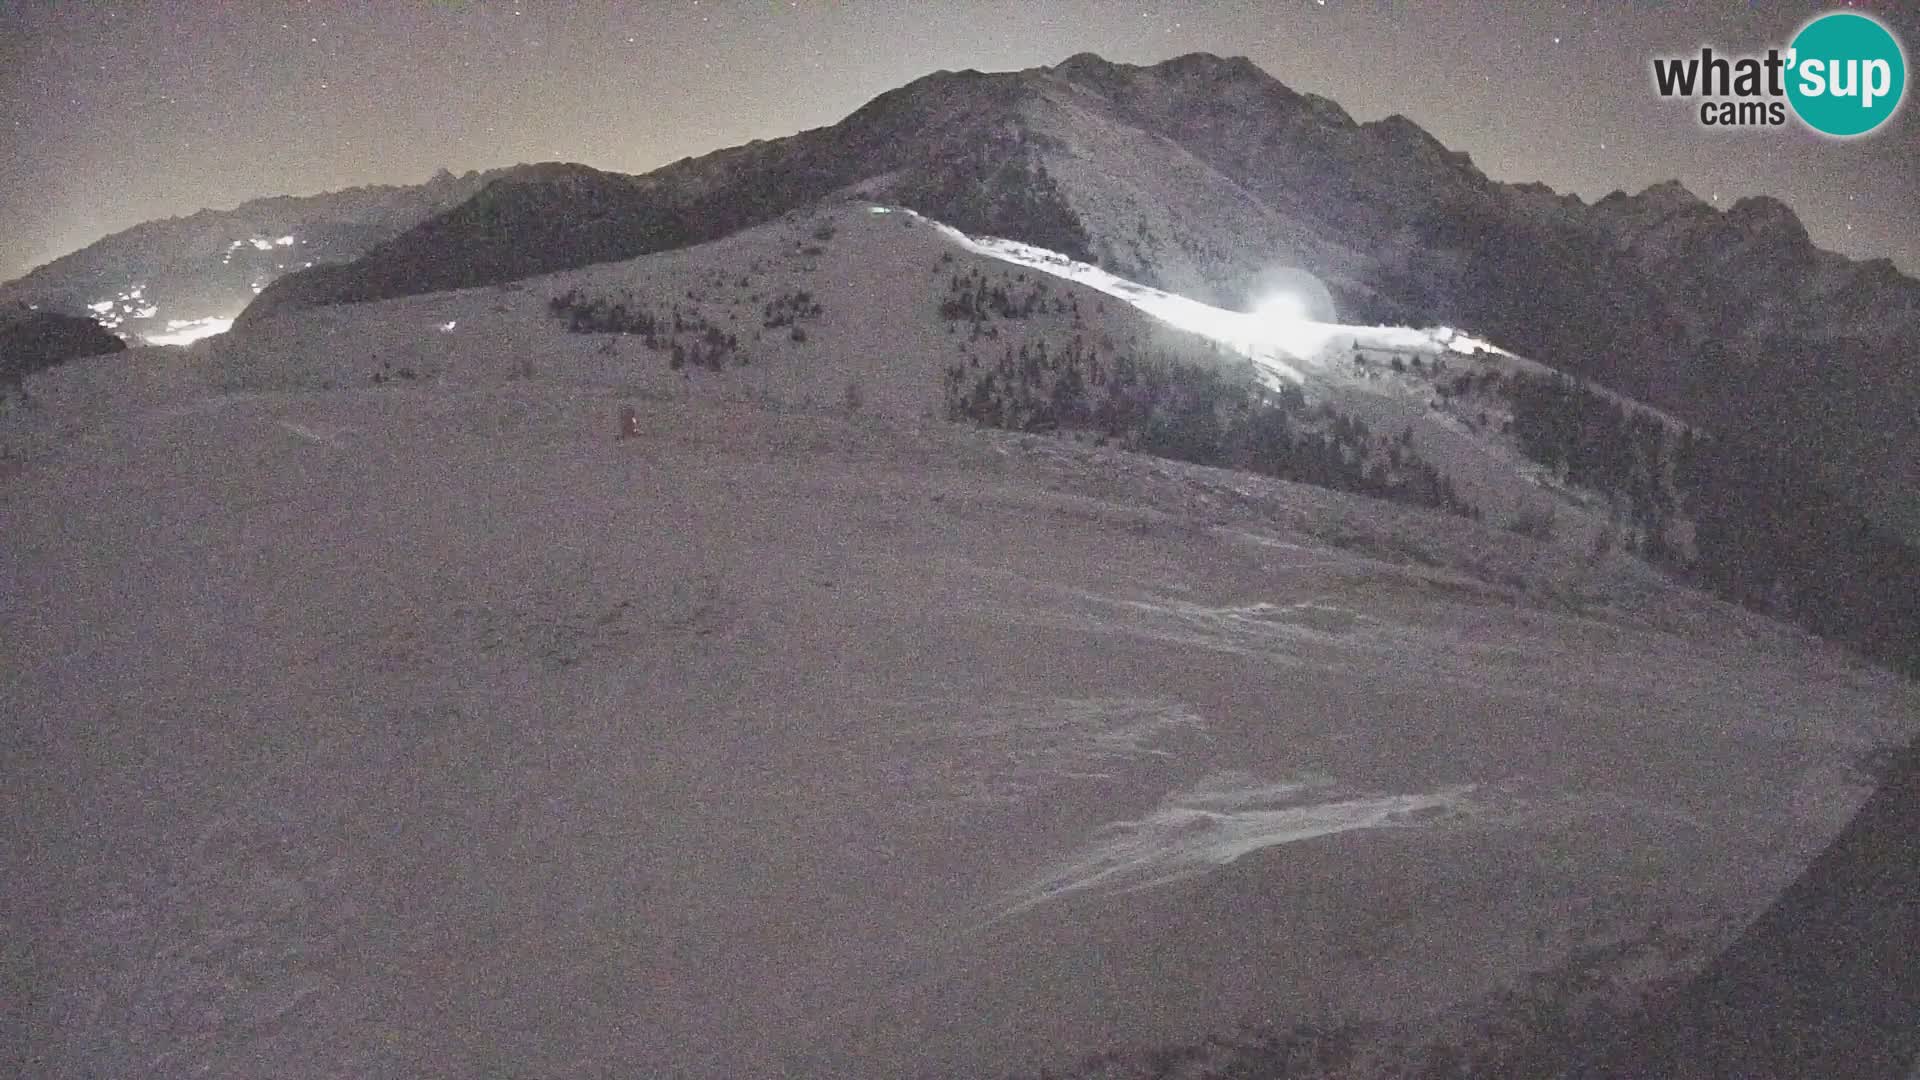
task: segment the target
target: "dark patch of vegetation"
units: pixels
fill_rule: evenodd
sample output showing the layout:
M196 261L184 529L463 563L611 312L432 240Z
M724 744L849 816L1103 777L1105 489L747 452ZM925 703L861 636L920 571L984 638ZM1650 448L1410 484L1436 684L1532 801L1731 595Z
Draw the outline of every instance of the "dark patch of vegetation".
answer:
M1469 326L1524 356L1547 357L1641 400L1653 400L1643 371L1679 369L1675 343L1686 340L1686 330L1669 317L1670 303L1625 254L1611 250L1572 225L1556 225L1509 213L1474 198L1438 201L1417 213L1407 226L1422 250L1456 254L1458 274L1436 274L1426 264L1384 283L1383 292L1403 300L1427 318L1456 326Z
M1920 443L1920 425L1913 424L1920 387L1901 367L1920 347L1920 332L1910 320L1904 328L1852 337L1853 324L1882 323L1864 296L1916 295L1889 264L1880 264L1878 286L1826 302L1827 318L1809 310L1781 321L1753 298L1799 294L1814 263L1805 235L1772 234L1790 246L1731 265L1724 250L1667 259L1659 270L1646 265L1644 254L1616 248L1601 230L1509 212L1476 197L1435 202L1407 223L1407 240L1433 257L1375 284L1411 317L1470 327L1510 348L1726 435L1768 430L1768 453L1818 477L1873 518L1905 525L1906 536L1920 535L1920 516L1890 460L1910 459ZM1731 239L1745 229L1731 213L1717 225ZM1359 321L1374 321L1366 310L1353 311ZM1729 273L1729 265L1747 266L1751 273ZM1717 220L1703 205L1692 212Z
M1320 406L1311 408L1296 389L1271 390L1259 383L1251 363L1229 367L1177 362L1163 355L1142 359L1126 353L1103 356L1077 334L1066 348L1051 353L1044 343L1005 348L998 360L983 365L978 355L944 373L944 408L948 418L1006 430L1078 433L1131 450L1204 465L1226 467L1478 518L1478 511L1458 497L1450 481L1436 468L1417 457L1402 440L1378 439L1363 423Z
M819 318L823 312L820 304L806 290L787 290L766 303L763 309L763 327L770 329L795 325L799 320ZM794 340L804 340L803 335Z
M1541 541L1551 541L1556 533L1555 515L1550 506L1530 506L1517 513L1506 525L1508 530L1522 536Z
M977 322L992 317L1004 319L1028 319L1038 312L1060 311L1058 297L1051 298L1047 278L1039 276L1030 284L1023 273L1012 279L1005 272L994 281L976 268L950 277L948 294L940 306L940 315L944 320ZM1073 308L1077 314L1077 298Z
M1629 409L1617 400L1589 389L1571 378L1518 374L1504 379L1490 372L1484 379L1497 380L1514 409L1511 432L1523 454L1550 469L1572 485L1602 492L1623 508L1645 554L1663 558L1675 504L1671 474L1675 439L1667 423L1649 412Z
M127 346L123 340L107 331L91 318L18 308L10 311L0 311L0 386L20 383L26 376L75 359L124 351Z
M409 366L403 366L397 369L393 368L390 360L382 359L381 368L372 374L371 379L373 384L380 385L396 381L412 382L420 378L419 373Z
M603 333L641 336L647 338L657 338L662 324L649 307L624 295L617 299L584 296L575 288L548 301L550 314L567 319L569 332L578 333Z
M691 367L720 372L732 361L737 366L747 366L751 359L739 349L738 335L722 330L695 311L685 310L677 303L664 309L624 291L613 297L590 297L574 289L549 299L549 313L567 321L569 332L638 336L647 350L666 355L670 370L681 371Z
M1628 410L1616 400L1566 376L1513 375L1503 381L1514 411L1512 432L1522 453L1573 483L1599 491L1625 510L1642 554L1725 599L1779 617L1910 675L1920 675L1920 554L1830 489L1810 479L1785 454L1752 440L1708 436L1691 429L1677 434L1655 416ZM1694 526L1690 556L1670 541L1683 521Z

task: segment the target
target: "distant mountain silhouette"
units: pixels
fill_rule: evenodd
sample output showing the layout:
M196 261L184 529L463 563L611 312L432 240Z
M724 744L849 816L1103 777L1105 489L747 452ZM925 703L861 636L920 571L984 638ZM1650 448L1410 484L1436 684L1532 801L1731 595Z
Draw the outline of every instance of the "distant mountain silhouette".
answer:
M168 322L234 316L253 300L258 289L310 262L317 268L350 261L424 219L458 206L509 169L456 176L444 170L422 185L360 187L305 197L281 196L253 200L229 210L203 210L191 215L147 222L99 240L0 287L0 300L37 304L45 310L85 315L97 303L112 302L120 332L134 337L164 332Z

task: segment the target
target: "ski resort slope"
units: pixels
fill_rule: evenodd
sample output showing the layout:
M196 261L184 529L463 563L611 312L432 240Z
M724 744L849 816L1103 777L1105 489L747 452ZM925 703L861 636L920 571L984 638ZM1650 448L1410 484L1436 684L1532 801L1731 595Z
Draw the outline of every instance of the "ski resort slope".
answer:
M1619 555L1601 561L1469 521L1114 450L926 422L940 368L970 343L931 314L969 256L938 231L858 208L808 255L809 219L697 248L501 288L314 310L198 345L72 363L28 378L31 405L0 415L0 640L7 641L0 821L10 1033L0 1071L27 1076L921 1076L1031 1071L1264 1025L1374 1016L1417 1022L1657 928L1692 950L1657 956L1654 973L1682 968L1738 930L1837 832L1870 790L1874 754L1913 735L1916 691L1800 635L1689 593ZM732 327L756 352L747 368L683 375L629 339L565 332L546 303L569 287L643 290ZM804 286L823 303L805 341L755 331L764 298ZM1075 292L1089 333L1156 341L1140 313ZM1068 330L1065 314L1009 326L994 351ZM1593 975L1626 986L1649 976L1639 962ZM636 409L641 437L615 438L620 407Z
M280 315L211 342L207 374L221 390L276 391L350 386L405 370L444 386L494 386L514 379L516 363L533 364L535 378L591 383L649 397L732 397L791 404L837 402L857 383L866 411L912 419L938 415L940 376L950 366L970 367L1043 345L1056 354L1076 340L1105 354L1157 355L1215 364L1232 355L1250 358L1271 385L1293 385L1386 436L1404 433L1413 452L1444 470L1463 497L1496 524L1551 511L1567 541L1579 547L1608 525L1606 506L1556 488L1506 440L1471 430L1436 406L1432 376L1394 372L1390 361L1444 363L1453 371L1548 370L1454 329L1347 325L1229 311L1128 280L1052 251L1002 239L970 236L901 208L850 200L695 247L498 286ZM570 334L546 310L547 299L569 291L702 319L740 342L725 374L676 372L632 335ZM1042 274L1056 285L1051 295L1077 301L1071 316L1043 309L1027 318L996 322L988 339L969 336L967 322L942 321L938 313L951 281L970 273L1017 291L1032 288ZM803 291L820 303L824 313L803 323L804 342L762 323L766 303Z
M1133 281L1044 248L1000 238L974 237L936 221L933 226L958 247L985 257L1043 272L1119 299L1150 318L1250 359L1271 388L1287 383L1384 433L1405 432L1412 450L1444 471L1464 498L1493 520L1510 521L1539 513L1554 517L1571 543L1585 544L1609 525L1606 506L1550 487L1541 471L1506 442L1472 432L1440 411L1430 377L1410 377L1394 368L1415 362L1456 371L1551 374L1550 369L1454 328L1353 325L1221 308ZM1280 310L1302 307L1299 296L1275 296ZM1656 413L1670 428L1681 428L1679 420L1631 402L1634 409Z
M1233 311L1135 282L1053 251L1012 240L972 236L937 221L933 226L963 249L1073 281L1122 300L1154 318L1243 353L1274 378L1304 385L1307 371L1328 375L1356 349L1424 356L1471 355L1482 349L1511 358L1512 354L1449 328L1422 330L1405 327L1346 325L1296 317L1277 318L1254 312ZM871 213L895 212L888 208L873 207ZM926 221L911 210L898 211Z

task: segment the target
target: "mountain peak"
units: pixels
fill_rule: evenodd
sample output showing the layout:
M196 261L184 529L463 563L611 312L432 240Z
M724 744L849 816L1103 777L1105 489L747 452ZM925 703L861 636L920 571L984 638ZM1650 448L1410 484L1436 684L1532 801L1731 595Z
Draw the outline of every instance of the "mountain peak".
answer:
M1740 198L1727 212L1727 219L1756 234L1784 242L1793 247L1811 247L1811 242L1805 227L1795 213L1783 202L1770 196L1758 195Z
M1128 80L1128 76L1141 70L1130 65L1110 61L1090 51L1075 54L1047 71L1053 75L1070 83L1106 94L1116 92Z
M1706 220L1715 218L1714 208L1694 194L1677 179L1670 179L1650 185L1635 196L1620 190L1613 191L1594 204L1595 209L1615 220L1649 221L1666 219L1676 215L1689 215Z
M1206 52L1192 52L1173 57L1149 66L1141 66L1108 60L1089 50L1072 55L1049 70L1066 78L1099 82L1125 74L1145 72L1178 79L1244 79L1271 80L1271 76L1245 56L1224 57Z
M1670 179L1649 186L1636 197L1646 203L1669 209L1683 209L1698 205L1705 205L1703 200L1693 193L1677 179Z
M1445 151L1445 146L1416 122L1402 114L1395 113L1379 120L1370 122L1365 126L1395 141Z
M1792 209L1779 199L1766 195L1754 195L1739 198L1728 211L1728 216L1742 219L1755 226L1779 225L1799 229L1799 219Z
M1056 65L1052 70L1062 74L1071 75L1086 72L1103 73L1114 69L1119 66L1090 51L1084 51L1073 55Z
M1467 152L1451 150L1416 122L1401 114L1396 113L1381 119L1360 125L1362 130L1392 149L1394 153L1450 170L1465 170L1477 173Z
M1508 189L1515 195L1525 200L1532 200L1539 205L1549 205L1569 209L1585 209L1587 205L1584 199L1576 192L1561 193L1543 181L1530 181L1508 184Z
M622 175L606 172L578 162L548 161L517 166L502 176L502 180L532 183L541 183L565 180L591 179Z
M1253 84L1278 84L1274 78L1245 56L1224 57L1206 52L1193 52L1174 57L1152 66L1149 70L1157 75L1183 81L1234 82Z

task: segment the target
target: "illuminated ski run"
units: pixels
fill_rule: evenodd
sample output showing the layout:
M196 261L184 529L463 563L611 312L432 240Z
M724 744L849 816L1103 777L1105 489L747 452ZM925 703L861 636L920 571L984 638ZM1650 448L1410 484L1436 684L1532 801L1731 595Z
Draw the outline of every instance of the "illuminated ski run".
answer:
M1318 322L1303 318L1275 318L1271 314L1228 310L1138 283L1053 251L1012 240L973 236L907 209L902 211L925 222L968 251L1073 281L1114 297L1171 326L1202 336L1248 357L1272 378L1303 385L1309 372L1327 373L1333 360L1358 348L1411 355L1472 354L1479 350L1511 356L1487 342L1445 327L1425 329ZM873 207L874 212L891 212L891 208Z

